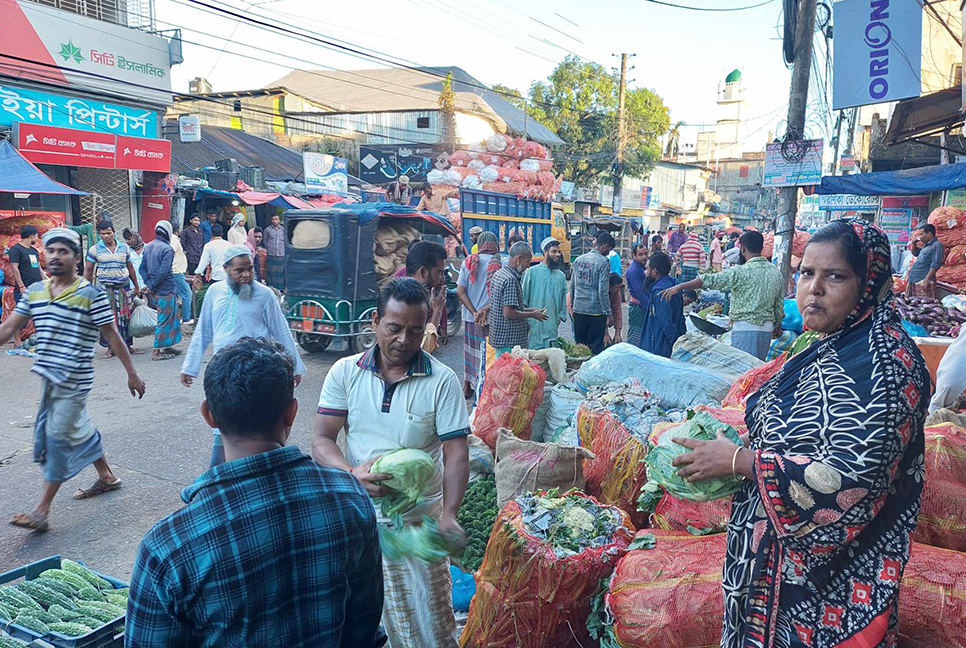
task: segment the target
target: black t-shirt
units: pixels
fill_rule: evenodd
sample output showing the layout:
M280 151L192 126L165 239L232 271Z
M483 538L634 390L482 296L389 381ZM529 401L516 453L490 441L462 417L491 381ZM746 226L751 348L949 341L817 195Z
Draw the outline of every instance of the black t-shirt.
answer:
M35 282L41 281L42 277L38 251L31 247L27 247L18 243L8 251L9 262L18 264L18 268L24 285L28 287Z

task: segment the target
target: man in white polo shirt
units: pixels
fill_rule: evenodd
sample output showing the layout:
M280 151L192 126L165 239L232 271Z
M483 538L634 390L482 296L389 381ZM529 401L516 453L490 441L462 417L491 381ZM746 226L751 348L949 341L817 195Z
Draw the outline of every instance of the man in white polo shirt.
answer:
M426 514L439 520L439 529L456 543L465 543L465 536L456 519L467 484L469 471L467 441L469 423L460 380L451 369L420 349L430 310L429 296L423 284L412 278L395 278L382 289L372 323L378 344L367 352L339 360L329 371L322 388L311 453L320 464L345 470L356 476L374 499L385 495L389 489L380 483L390 476L369 472L377 457L400 448L419 449L431 455L438 465L427 499L403 515L405 523L420 523ZM457 648L448 561L432 564L417 560L388 561L383 559L385 598L382 622L391 646ZM336 443L339 432L345 428L345 455ZM381 524L389 522L379 514Z

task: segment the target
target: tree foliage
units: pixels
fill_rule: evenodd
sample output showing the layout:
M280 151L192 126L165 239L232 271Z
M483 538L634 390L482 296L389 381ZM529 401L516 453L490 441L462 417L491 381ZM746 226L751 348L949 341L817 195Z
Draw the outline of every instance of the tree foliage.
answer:
M496 84L492 86L492 90L500 94L501 97L515 107L519 109L523 110L526 104L526 101L521 92L514 88L500 84Z
M564 178L588 187L611 173L616 158L618 125L617 117L619 77L597 64L569 56L560 63L546 81L535 82L530 89L529 115L551 130L567 143L566 148L555 153L556 168L564 173ZM670 123L668 110L660 96L644 87L626 91L626 139L624 175L645 178L662 153L660 137L667 133Z
M678 156L680 148L680 143L681 129L685 123L684 121L677 121L668 132L665 151L664 154L666 158L672 159Z
M438 100L438 104L440 111L441 122L440 135L440 143L448 146L452 148L456 145L458 140L456 120L456 109L457 97L453 87L453 76L450 71L442 82L441 91Z

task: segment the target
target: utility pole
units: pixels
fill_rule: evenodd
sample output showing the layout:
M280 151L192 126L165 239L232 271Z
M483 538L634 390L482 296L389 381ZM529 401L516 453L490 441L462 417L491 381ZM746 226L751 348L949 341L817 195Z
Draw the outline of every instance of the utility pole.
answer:
M833 143L833 159L831 167L831 175L836 175L838 168L839 152L840 146L841 130L843 119L843 111L840 109L836 122L836 134Z
M624 153L626 142L625 111L627 64L628 53L621 53L621 59L619 92L618 105L618 137L614 169L613 200L613 209L616 214L618 206L622 206L622 188Z
M795 35L795 55L790 90L786 140L803 140L808 98L810 68L813 49L813 36L817 5L817 0L800 0L800 4ZM787 284L790 271L791 250L797 212L798 186L780 188L778 214L775 236L775 250L777 265L783 275L783 286Z

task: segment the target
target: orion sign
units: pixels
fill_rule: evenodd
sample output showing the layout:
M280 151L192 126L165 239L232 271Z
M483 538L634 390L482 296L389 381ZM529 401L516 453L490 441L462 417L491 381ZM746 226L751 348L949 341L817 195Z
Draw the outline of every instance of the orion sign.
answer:
M922 5L913 0L843 0L834 4L835 37L833 41L833 110L886 102L920 96L921 89Z

